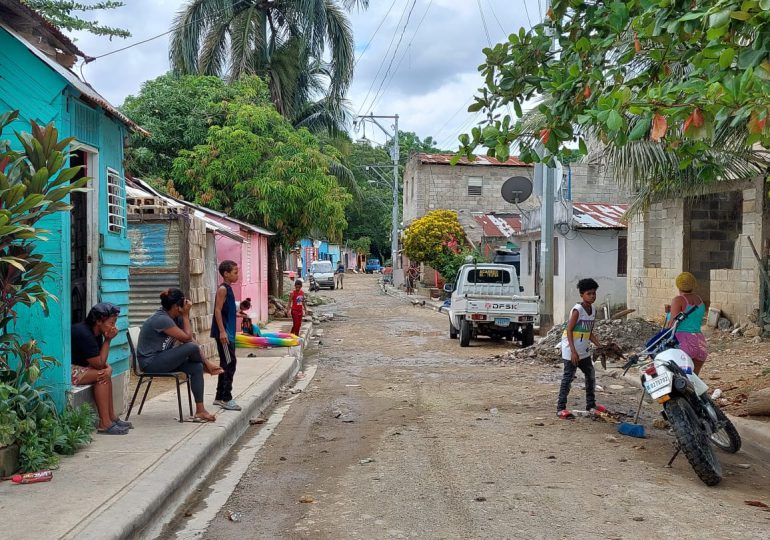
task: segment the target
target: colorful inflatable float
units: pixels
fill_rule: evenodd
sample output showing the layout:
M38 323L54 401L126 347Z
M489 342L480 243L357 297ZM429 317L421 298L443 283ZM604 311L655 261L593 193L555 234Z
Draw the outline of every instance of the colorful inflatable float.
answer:
M257 348L280 347L291 347L300 345L300 338L293 334L281 332L262 332L255 328L255 335L240 333L236 334L235 345L239 348Z

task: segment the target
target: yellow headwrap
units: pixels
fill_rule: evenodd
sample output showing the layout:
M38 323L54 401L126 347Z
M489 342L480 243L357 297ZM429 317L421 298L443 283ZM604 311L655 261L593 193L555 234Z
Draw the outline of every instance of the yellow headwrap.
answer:
M696 288L698 283L697 280L693 274L689 272L681 272L677 277L675 281L676 286L680 291L685 292L692 292Z

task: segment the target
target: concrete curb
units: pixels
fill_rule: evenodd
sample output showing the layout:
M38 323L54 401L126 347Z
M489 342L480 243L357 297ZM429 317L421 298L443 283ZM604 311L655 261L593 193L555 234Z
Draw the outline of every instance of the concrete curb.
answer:
M293 379L302 364L303 352L301 348L296 355L284 355L293 359L265 389L263 381L258 380L244 390L238 397L243 409L233 420L222 426L217 434L210 430L206 435L195 437L202 432L197 431L160 461L148 469L133 483L107 503L107 508L93 519L71 530L64 538L90 539L96 540L152 537L157 536L165 522L156 523L176 511L215 468L249 426L249 419L269 406L281 388ZM312 322L303 327L303 338L306 347L313 327ZM221 427L210 423L211 428Z
M379 284L381 289L383 293L394 298L397 298L404 301L411 301L412 297L407 296L399 291L396 290L392 287L380 282ZM433 301L429 299L424 299L424 303L420 303L419 305L424 308L430 309L436 312L443 313L442 306L433 304Z

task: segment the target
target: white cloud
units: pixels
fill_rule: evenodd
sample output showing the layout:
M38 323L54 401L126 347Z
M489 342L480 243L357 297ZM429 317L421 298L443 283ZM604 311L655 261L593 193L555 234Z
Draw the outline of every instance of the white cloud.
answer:
M363 51L378 26L383 24L358 62L348 97L356 112L400 115L400 128L416 132L422 137L431 135L454 146L461 127L467 131L474 116L462 110L482 82L476 68L484 61L482 49L489 45L487 31L493 43L505 38L502 28L511 33L541 17L543 1L534 0L417 0L410 20L387 78L383 78L403 29L405 18L413 0L372 0L369 10L351 13L351 20L355 36L357 56ZM168 35L97 60L83 67L84 77L113 104L121 104L127 95L137 93L144 81L157 77L168 70ZM97 17L102 24L126 28L134 34L127 40L101 38L83 33L77 34L78 45L89 55L97 56L170 30L174 16L185 2L178 0L126 0L127 7L99 13ZM478 6L484 12L485 32ZM419 31L414 32L424 15ZM373 109L371 105L376 94L377 99Z

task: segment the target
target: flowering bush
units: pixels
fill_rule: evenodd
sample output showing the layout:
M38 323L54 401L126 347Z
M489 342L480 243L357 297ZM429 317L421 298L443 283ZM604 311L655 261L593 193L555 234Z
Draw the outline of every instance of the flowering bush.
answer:
M464 231L455 212L441 209L433 211L414 221L406 230L404 236L404 253L410 260L428 265L439 271L446 280L451 280L452 276L445 275L447 262L451 261L450 266L457 266L458 257L466 243L466 239Z

